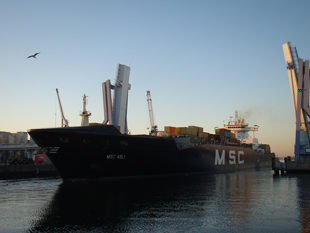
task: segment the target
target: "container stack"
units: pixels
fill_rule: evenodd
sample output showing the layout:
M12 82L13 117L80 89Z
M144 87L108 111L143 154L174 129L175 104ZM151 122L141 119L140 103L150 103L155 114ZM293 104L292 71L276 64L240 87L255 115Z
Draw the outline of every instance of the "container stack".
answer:
M207 141L208 140L214 140L214 135L209 133L203 132L203 128L201 127L196 126L180 127L166 126L165 125L164 130L168 133L169 137L175 136L180 137L189 137L190 139L190 143L194 143L194 144L198 143L202 143Z
M175 132L176 128L171 126L165 126L164 128L164 132L165 130L169 135L170 136L172 135L170 134L175 134Z
M169 135L170 136L176 136L191 135L198 136L202 134L203 134L203 128L201 127L193 126L183 127L179 127L165 126L164 129ZM206 132L205 134L207 134Z
M239 142L238 138L237 140L234 133L231 133L231 131L225 128L217 128L219 129L215 129L215 138L218 142L222 142L234 144L238 144Z
M199 135L198 136L204 139L209 139L209 135L212 135L210 134L205 132L201 132L197 134Z

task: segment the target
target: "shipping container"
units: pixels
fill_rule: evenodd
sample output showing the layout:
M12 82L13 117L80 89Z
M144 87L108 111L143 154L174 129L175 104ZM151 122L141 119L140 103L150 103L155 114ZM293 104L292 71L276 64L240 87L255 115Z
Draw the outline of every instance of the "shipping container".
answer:
M190 143L197 144L197 143L201 143L201 138L197 136L193 135L187 135L190 139Z
M199 136L199 133L203 133L203 129L204 128L195 126L181 127L177 127L165 126L165 131L169 133L169 135L174 134L190 135Z
M209 139L210 139L214 140L215 138L215 134L208 134Z
M220 134L220 136L227 137L228 137L227 132L223 131L221 131Z
M178 133L183 134L188 134L188 130L187 132L188 128L186 127L180 127L180 132Z
M192 128L187 128L186 126L185 131L186 133L184 134L193 135L197 136L197 132L195 135L196 130Z
M232 138L233 136L234 135L230 132L220 132L220 135L226 137Z
M187 132L185 127L180 127L179 129L179 133L182 134L186 134L186 132Z
M189 131L191 135L199 136L198 135L198 129L196 128L188 128Z
M265 150L265 153L271 153L270 150L271 152L270 148L270 145L266 144L261 144L260 147Z
M231 132L231 131L225 128L219 128L215 129L216 134L218 132Z
M164 131L168 133L169 136L171 136L170 129L171 131L170 126L164 126Z
M169 134L175 133L175 127L169 126L165 126L164 128L164 132L165 131Z
M207 139L209 138L209 133L201 132L203 133L198 133L198 136L202 138Z
M188 126L188 128L196 129L195 130L196 134L198 137L198 133L202 133L203 132L203 128L202 127L194 126Z

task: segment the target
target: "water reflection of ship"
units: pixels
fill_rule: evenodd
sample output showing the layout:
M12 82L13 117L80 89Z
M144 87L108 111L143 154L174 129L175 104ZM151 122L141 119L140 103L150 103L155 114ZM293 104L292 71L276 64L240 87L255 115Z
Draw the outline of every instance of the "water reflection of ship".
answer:
M152 208L153 216L156 217L156 208L162 207L163 202L167 204L167 211L173 211L179 208L179 200L182 196L182 193L177 194L175 190L180 190L180 186L186 186L191 184L190 179L176 179L173 182L168 179L148 179L147 181L141 180L119 180L111 182L96 182L64 183L60 185L52 201L42 212L44 213L40 221L35 224L32 230L39 231L61 231L64 229L71 231L83 229L84 230L112 231L117 229L121 232L126 231L126 224L124 222L137 213L147 216L147 209ZM187 189L184 189L185 194Z
M156 229L156 225L161 224L163 228L173 225L177 219L192 219L183 223L184 231L188 228L189 230L214 229L215 225L221 228L241 228L245 222L249 222L249 213L254 211L254 206L250 203L257 198L252 190L255 185L252 181L257 174L253 173L239 174L235 174L194 176L190 177L158 178L143 180L128 180L108 182L98 182L64 183L60 185L52 200L44 209L40 220L35 223L30 231L74 231L78 230L93 231L112 231L116 232L133 231L146 228L151 231ZM144 225L151 222L149 226Z

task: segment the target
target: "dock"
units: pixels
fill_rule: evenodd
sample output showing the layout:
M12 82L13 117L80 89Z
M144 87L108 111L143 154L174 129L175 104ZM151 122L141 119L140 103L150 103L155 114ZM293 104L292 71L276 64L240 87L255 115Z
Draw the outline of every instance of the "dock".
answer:
M292 161L290 156L284 159L284 162L282 162L278 159L280 158L272 158L272 169L274 170L275 174L279 174L279 173L283 174L301 173L310 173L310 161Z
M50 164L44 165L46 164L24 164L12 165L6 164L8 165L0 165L0 180L15 179L33 178L40 177L40 178L47 177L60 177L60 176L57 170L54 166L54 165Z

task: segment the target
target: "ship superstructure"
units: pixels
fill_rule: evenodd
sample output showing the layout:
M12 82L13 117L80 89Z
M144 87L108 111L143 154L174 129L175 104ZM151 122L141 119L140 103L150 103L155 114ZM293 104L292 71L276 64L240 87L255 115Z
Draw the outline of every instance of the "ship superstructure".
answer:
M254 127L249 127L247 123L245 122L243 118L239 118L238 115L238 111L235 111L235 116L234 121L231 116L230 119L226 125L223 126L232 133L235 134L235 138L239 140L241 144L252 144L253 148L255 150L259 148L258 140L259 139L255 138L255 131L258 131L259 126L258 125L254 125ZM252 138L249 134L249 132L253 132L253 136Z

